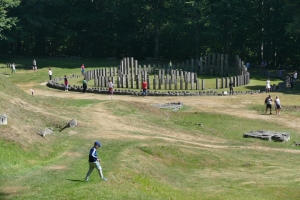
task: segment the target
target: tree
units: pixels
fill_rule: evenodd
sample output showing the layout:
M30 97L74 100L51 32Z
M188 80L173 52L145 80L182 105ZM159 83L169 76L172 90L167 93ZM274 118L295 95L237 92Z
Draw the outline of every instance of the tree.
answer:
M10 8L18 6L20 3L20 1L18 0L0 0L0 39L5 38L5 37L2 33L2 31L6 29L11 29L13 25L14 26L16 25L17 19L16 17L8 17L7 14L9 12Z
M292 16L293 20L289 23L288 22L288 26L286 27L288 32L295 35L300 34L300 1L296 0L287 0L285 1L289 3L288 4L285 8L289 10L289 14Z

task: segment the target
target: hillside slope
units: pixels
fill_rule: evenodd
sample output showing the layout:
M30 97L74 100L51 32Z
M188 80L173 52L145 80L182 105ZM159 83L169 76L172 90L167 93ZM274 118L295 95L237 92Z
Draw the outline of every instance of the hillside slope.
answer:
M291 132L294 139L299 139L299 117L293 113L285 113L280 116L261 115L259 110L263 107L260 100L264 95L251 96L207 97L174 98L150 97L144 98L128 96L114 96L112 100L108 95L85 94L51 90L38 89L39 95L31 96L1 77L1 102L0 109L9 115L9 124L1 127L0 153L0 198L9 199L176 199L298 199L299 179L294 175L300 172L298 159L300 152L297 147L292 147L292 142L278 143L242 138L242 133L249 130L266 129ZM95 140L100 140L104 146L98 150L105 176L110 180L101 183L96 172L92 174L89 184L82 181L88 169L87 156L90 148ZM67 129L44 138L35 134L36 130L48 127L60 127L71 118L75 118L79 123L75 129ZM163 103L181 100L186 106L178 112L159 109L151 106L152 103ZM249 110L249 105L254 106L255 110ZM292 116L292 121L284 122ZM93 196L89 194L93 187ZM24 90L29 92L25 85Z

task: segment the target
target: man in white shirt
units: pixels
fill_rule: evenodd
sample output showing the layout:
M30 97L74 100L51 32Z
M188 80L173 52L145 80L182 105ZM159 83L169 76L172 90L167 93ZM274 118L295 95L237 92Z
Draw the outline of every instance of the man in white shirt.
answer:
M52 72L50 67L48 72L49 76L49 80L52 80Z
M16 64L12 63L12 73L11 71L12 74L17 72L16 71L15 65Z
M36 60L34 58L33 63L33 70L35 71L37 68L36 64Z
M293 79L294 83L296 82L297 78L297 71L295 71L293 75Z

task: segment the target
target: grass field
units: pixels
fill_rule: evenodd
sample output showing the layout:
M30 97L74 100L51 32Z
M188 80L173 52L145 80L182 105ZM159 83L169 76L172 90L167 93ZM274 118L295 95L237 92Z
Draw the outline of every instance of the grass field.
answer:
M152 97L114 96L112 101L107 95L86 94L58 91L48 88L43 84L48 78L47 70L51 67L57 76L70 75L80 70L81 63L94 68L111 66L115 63L102 60L86 60L82 61L51 59L36 59L40 68L36 73L26 69L18 69L16 74L11 75L8 69L0 68L0 113L8 114L8 125L0 126L0 199L150 199L176 199L238 200L243 199L256 200L299 199L300 195L299 161L300 149L292 144L300 139L299 91L300 83L296 84L294 90L289 89L271 94L280 96L283 107L281 116L265 115L263 102L266 94L224 96L220 97ZM83 181L88 168L88 152L95 140L100 140L103 145L98 151L104 174L109 181L101 181L94 170L88 183ZM252 130L268 130L290 132L291 140L285 143L271 142L255 139L243 139L242 134ZM184 102L184 108L176 112L169 110L161 110L152 106L153 103L179 102ZM262 77L254 77L249 85L237 89L246 91L250 87L264 87L265 81ZM78 127L57 131L72 119L78 120ZM36 132L50 127L54 128L55 134L42 137ZM20 65L33 62L31 59L19 58L14 61ZM30 95L29 88L33 88L37 91L34 97ZM0 67L9 61L3 59Z

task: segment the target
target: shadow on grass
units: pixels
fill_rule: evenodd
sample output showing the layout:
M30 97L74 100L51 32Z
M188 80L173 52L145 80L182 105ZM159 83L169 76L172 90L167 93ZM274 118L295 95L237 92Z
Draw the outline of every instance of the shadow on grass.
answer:
M2 192L0 192L0 199L7 199L12 196L10 195L12 194Z
M294 86L292 90L290 87L285 89L280 92L284 94L299 95L300 93L300 82L295 83L297 84L294 84Z
M257 90L264 91L265 89L265 87L260 85L255 85L253 86L243 86L247 89L252 90Z
M250 76L251 80L263 81L267 81L268 77L270 80L272 85L272 81L282 80L283 81L282 79L278 78L270 77L258 76L254 76L251 74Z
M67 125L63 127L58 131L61 132L65 129L70 127L69 126L69 125Z
M280 92L284 94L298 95L300 94L300 90L298 89L288 89Z
M74 182L86 182L84 180L72 179L66 179L66 180Z
M19 69L28 70L32 70L32 63L34 58L37 62L37 64L38 70L46 68L53 68L53 67L57 68L76 69L81 70L81 65L85 63L86 69L87 71L91 69L91 68L112 67L116 67L120 64L119 60L108 60L104 58L98 59L91 59L87 58L77 59L66 58L50 57L38 57L14 56L6 56L0 55L3 64L10 63L14 62L16 64L16 68Z

